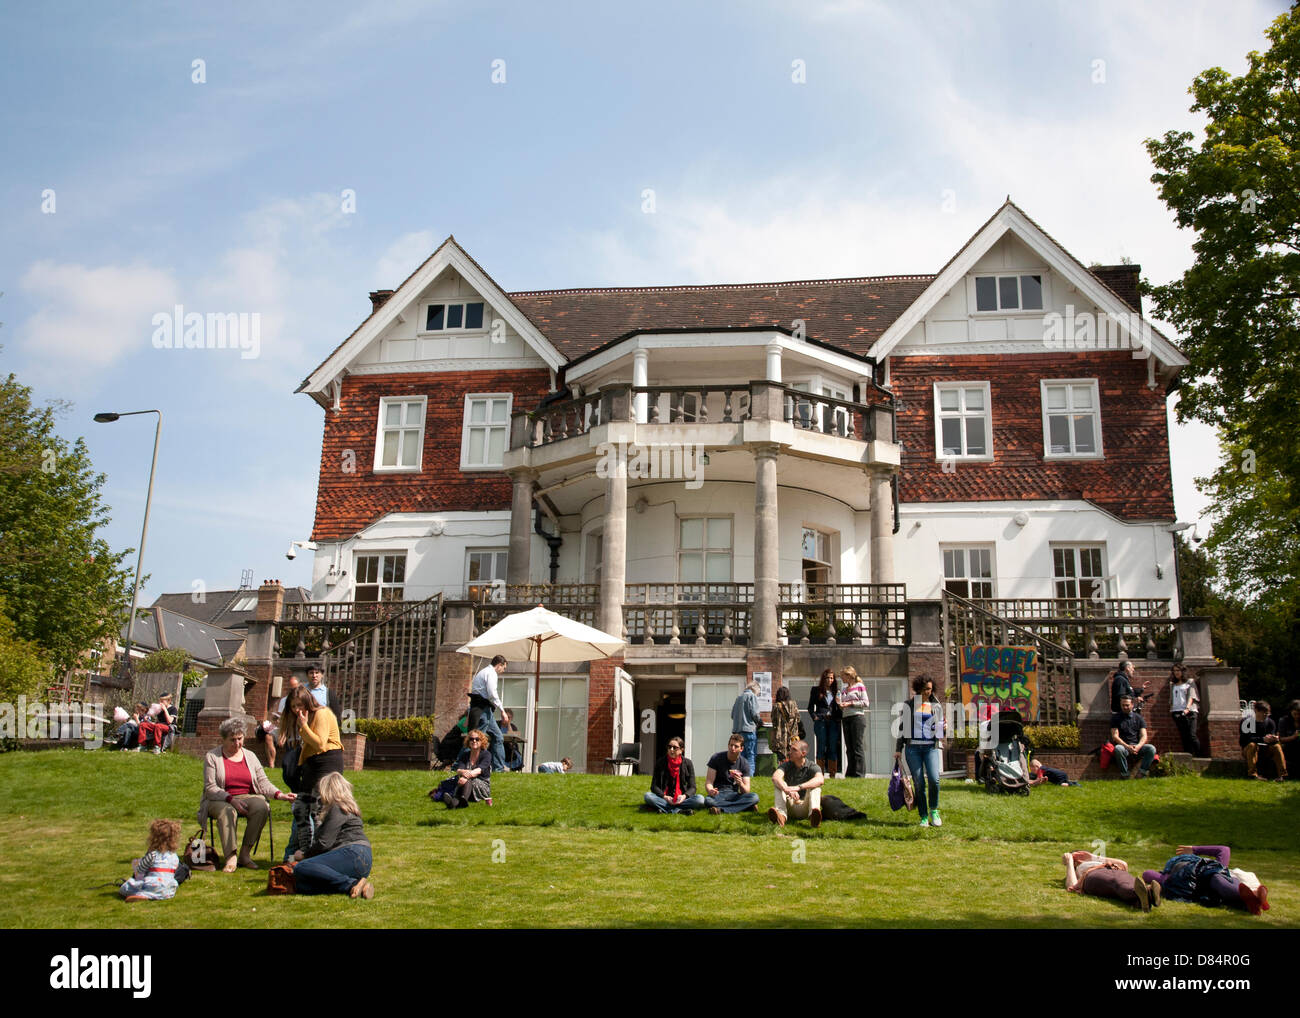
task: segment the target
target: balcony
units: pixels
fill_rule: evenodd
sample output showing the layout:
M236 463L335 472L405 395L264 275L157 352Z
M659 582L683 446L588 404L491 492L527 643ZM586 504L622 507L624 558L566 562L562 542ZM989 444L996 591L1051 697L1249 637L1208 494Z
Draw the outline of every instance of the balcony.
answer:
M1078 598L971 599L971 603L996 616L1018 624L1080 657L1093 658L1113 658L1123 654L1137 658L1157 659L1173 657L1176 643L1176 621L1170 616L1170 599Z

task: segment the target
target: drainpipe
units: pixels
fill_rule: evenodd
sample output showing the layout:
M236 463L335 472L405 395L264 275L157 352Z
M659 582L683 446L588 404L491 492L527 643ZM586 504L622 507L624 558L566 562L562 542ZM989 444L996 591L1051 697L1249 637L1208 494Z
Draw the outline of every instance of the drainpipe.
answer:
M556 536L550 535L543 528L543 513L539 508L534 514L534 532L545 540L550 551L550 560L549 565L550 575L549 582L554 585L557 581L559 558L559 550L563 543L563 539L558 533L558 523Z

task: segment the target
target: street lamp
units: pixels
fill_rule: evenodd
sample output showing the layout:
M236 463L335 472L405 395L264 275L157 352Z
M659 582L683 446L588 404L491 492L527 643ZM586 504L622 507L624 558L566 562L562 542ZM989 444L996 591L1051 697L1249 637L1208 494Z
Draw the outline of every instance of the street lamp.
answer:
M124 678L131 674L131 662L130 658L137 607L140 578L150 513L154 476L156 467L161 426L161 410L146 410L120 413L104 412L95 414L93 420L98 423L109 423L118 421L121 417L154 413L158 415L142 532L137 557L137 564L121 674Z

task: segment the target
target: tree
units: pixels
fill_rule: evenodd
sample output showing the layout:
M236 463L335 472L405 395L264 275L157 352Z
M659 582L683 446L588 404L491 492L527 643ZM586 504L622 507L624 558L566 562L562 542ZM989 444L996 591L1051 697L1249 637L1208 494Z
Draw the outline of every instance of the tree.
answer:
M1295 455L1296 393L1300 391L1300 4L1274 21L1267 33L1272 45L1266 53L1250 52L1248 72L1237 78L1216 67L1201 73L1191 85L1192 111L1208 115L1204 140L1195 148L1191 132L1170 132L1145 144L1157 170L1151 179L1181 227L1195 230L1195 263L1179 280L1149 289L1156 315L1172 323L1186 337L1183 347L1191 363L1184 375L1177 410L1180 420L1197 419L1217 426L1229 456L1212 476L1198 482L1211 497L1214 525L1209 550L1225 552L1225 562L1250 598L1265 597L1272 612L1286 604L1293 620L1299 600L1300 456Z
M96 533L110 518L99 494L105 477L93 471L83 439L70 444L55 433L55 419L60 405L33 406L30 391L11 375L0 384L0 591L16 638L36 644L60 671L74 666L89 649L109 635L117 636L128 610L131 574L120 565L128 552L114 553Z
M38 646L14 635L14 623L6 616L3 602L0 602L0 702L15 703L19 696L38 697L52 681L54 674L51 664Z

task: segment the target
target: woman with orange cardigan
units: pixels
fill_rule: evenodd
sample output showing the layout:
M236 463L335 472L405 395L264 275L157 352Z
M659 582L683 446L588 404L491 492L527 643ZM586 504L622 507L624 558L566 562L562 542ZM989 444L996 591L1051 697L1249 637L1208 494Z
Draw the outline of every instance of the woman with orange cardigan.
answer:
M319 704L307 688L299 686L290 693L282 723L287 738L291 739L296 736L300 743L299 765L301 769L300 786L308 795L314 797L317 783L326 773L343 773L343 756L341 739L337 719L330 709Z

